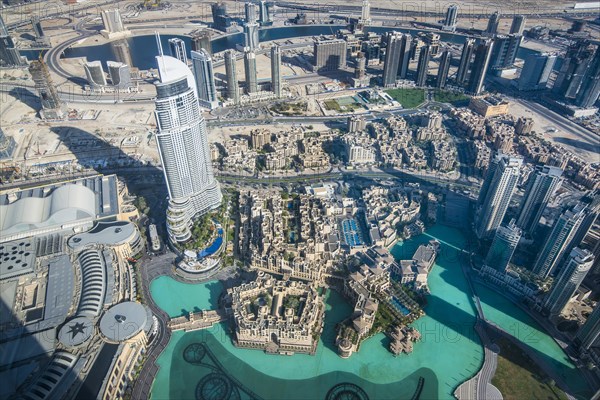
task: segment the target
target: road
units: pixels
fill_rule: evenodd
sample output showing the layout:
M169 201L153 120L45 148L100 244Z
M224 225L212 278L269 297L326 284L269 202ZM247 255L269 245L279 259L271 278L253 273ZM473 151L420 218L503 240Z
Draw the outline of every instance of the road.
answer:
M533 101L521 99L512 99L517 103L540 114L545 118L552 122L558 128L558 132L554 133L546 133L546 135L550 136L555 140L559 133L573 136L580 141L594 147L596 154L600 153L600 144L599 146L600 136L553 111Z

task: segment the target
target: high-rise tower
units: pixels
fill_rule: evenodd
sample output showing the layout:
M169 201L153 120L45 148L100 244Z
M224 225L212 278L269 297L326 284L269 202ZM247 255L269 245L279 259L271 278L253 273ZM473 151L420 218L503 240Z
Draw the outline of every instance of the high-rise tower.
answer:
M537 166L534 174L530 176L528 184L525 191L525 196L522 203L517 223L526 233L533 234L550 199L562 183L562 169L552 166Z
M574 341L581 349L588 349L594 345L597 341L600 336L600 303L597 304L592 313L588 316L587 320L581 328L577 331L575 336Z
M600 95L600 48L597 48L594 56L589 65L575 100L575 103L582 108L590 108L594 106Z
M29 71L35 84L36 90L40 97L42 108L40 111L41 118L46 119L62 119L65 115L64 105L59 96L48 69L42 58L38 60L32 61L29 66Z
M498 35L493 38L493 49L490 61L489 68L493 70L501 70L513 68L520 45L522 40L522 36L510 34L512 35Z
M123 39L110 42L111 51L112 51L115 61L128 65L130 67L134 67L130 49L127 41Z
M218 107L218 100L214 78L213 63L212 58L206 49L199 49L201 50L191 52L192 67L196 84L199 102L201 106L211 109Z
M459 63L459 67L456 76L456 80L457 84L462 85L466 84L468 82L469 70L471 63L472 56L474 52L475 46L475 40L472 38L467 38L463 46L461 56Z
M472 66L467 91L474 95L478 95L483 91L484 85L493 47L493 41L489 39L481 42L477 47L475 51L475 58Z
M111 9L109 10L102 10L101 15L104 27L107 32L114 33L121 32L125 30L122 20L120 12L118 9Z
M589 77L590 66L595 55L598 57L596 46L591 44L587 41L578 41L570 44L563 61L559 73L556 79L552 91L568 100L575 100L584 84L585 80Z
M212 55L212 46L211 39L209 31L205 30L193 36L191 42L192 47L192 51L198 52L202 49L206 50L209 55Z
M452 56L449 50L445 50L442 54L440 59L438 71L436 79L436 87L440 89L445 88L448 76L449 70L452 60Z
M269 4L265 1L267 0L261 0L259 5L260 9L260 26L269 25L272 23L271 12L270 14Z
M386 57L384 62L383 81L383 86L390 86L395 85L396 78L405 79L407 75L410 58L410 51L412 39L410 35L397 32L388 32L386 37L387 41Z
M455 32L454 31L456 30L458 13L458 6L454 4L450 6L449 6L446 12L444 23L442 25L442 30Z
M218 181L214 178L207 137L206 123L200 111L196 92L196 85L192 73L186 64L175 58L162 55L156 57L161 81L156 84L157 93L155 117L157 124L156 139L169 195L169 204L167 212L167 229L171 242L184 242L190 239L194 219L219 206L223 200Z
M565 210L558 218L554 224L551 231L537 257L533 269L534 273L545 279L552 274L567 252L571 248L578 243L573 243L573 239L587 213L587 208L581 203L579 203L572 209Z
M491 246L487 254L485 264L501 272L505 272L506 269L519 242L522 232L515 224L515 220L513 219L507 224L500 225L497 229Z
M185 43L182 39L178 38L172 38L168 40L171 56L181 61L187 65L187 53Z
M486 34L490 36L492 36L496 34L498 29L499 21L499 15L498 11L495 11L494 13L490 15L487 26L484 32Z
M481 206L476 224L476 233L479 238L485 238L491 236L502 222L517 184L518 183L519 173L523 160L519 158L499 153L495 157L490 164L485 180L480 193L479 200Z
M102 65L101 61L96 60L94 61L87 62L84 64L84 68L89 85L92 90L103 91L107 84L105 74Z
M257 21L259 10L258 6L255 4L250 2L246 2L245 5L245 19L246 23L253 23L257 22Z
M343 39L330 39L328 40L320 39L314 42L315 71L335 71L346 66L347 44Z
M19 67L26 66L26 61L20 54L16 47L12 38L9 34L7 29L1 16L0 17L0 66L11 67Z
M281 50L279 46L273 45L271 48L271 89L277 98L280 98L282 94L282 89L281 66Z
M107 66L112 85L118 90L126 90L130 89L132 85L131 80L131 74L129 66L119 62L111 61L107 61Z
M549 311L552 316L559 315L564 309L579 287L585 277L591 268L594 258L592 254L587 250L582 250L576 246L570 253L566 262L554 282L551 290L544 303L544 307Z
M240 100L239 86L238 83L236 59L236 52L233 50L227 50L224 57L225 63L226 74L227 84L227 97L232 100L233 100L235 104L238 104Z
M523 15L515 15L513 18L509 33L519 35L523 35L526 23L526 17Z
M545 53L540 54L531 54L526 57L525 60L518 83L519 90L541 90L546 88L556 61L556 56Z
M421 50L418 63L417 72L415 80L417 87L423 87L427 85L427 81L429 65L431 50L430 46L426 45Z
M256 50L259 46L259 24L255 22L253 23L248 23L244 24L244 33L245 47L251 50Z
M251 51L247 51L244 55L245 77L246 92L249 94L255 93L258 91L257 78L256 57L255 53Z
M36 39L41 39L45 37L45 34L39 17L35 16L32 16L31 19L32 28L34 33L36 37Z
M362 4L361 13L361 23L364 25L368 25L371 23L370 6L370 1L368 0L363 0Z

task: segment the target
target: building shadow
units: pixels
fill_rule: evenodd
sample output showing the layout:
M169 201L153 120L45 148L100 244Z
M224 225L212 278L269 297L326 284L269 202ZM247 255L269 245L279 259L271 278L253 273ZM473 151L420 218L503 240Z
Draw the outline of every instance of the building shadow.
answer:
M15 313L15 309L20 309L17 291L17 282L13 280L3 280L3 295L0 301L0 377L2 384L0 390L0 399L22 399L38 383L39 378L45 374L47 367L52 360L57 342L57 331L50 329L39 331L35 336L31 336L27 326L27 310L25 314L25 322ZM62 383L66 378L73 381L73 387L79 387L82 383L74 371L70 370L65 373ZM7 304L6 300L10 300L13 304ZM66 322L57 327L63 326Z
M22 87L15 87L9 91L8 94L15 99L23 103L29 107L37 111L37 110L41 109L41 103L38 96L32 91L33 89L26 88Z
M75 157L79 165L85 168L90 169L102 174L114 174L127 184L130 195L143 199L147 208L146 215L155 222L160 233L164 233L165 212L167 205L167 190L162 170L156 166L142 160L137 156L126 152L120 137L116 140L70 126L54 126L49 129L57 135L61 142Z
M595 144L565 137L555 137L554 140L559 143L570 146L582 150L596 154L600 154L600 146L597 141Z

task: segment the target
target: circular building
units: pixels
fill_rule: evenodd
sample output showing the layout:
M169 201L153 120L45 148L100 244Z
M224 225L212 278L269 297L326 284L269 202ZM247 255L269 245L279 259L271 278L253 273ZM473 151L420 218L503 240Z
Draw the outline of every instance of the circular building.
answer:
M149 332L152 326L153 322L151 311L146 307L139 303L129 301L117 304L106 311L100 321L100 330L102 334L108 341L115 342L120 342L125 341L137 335L142 331Z
M66 347L76 347L88 341L94 332L94 327L92 321L86 317L82 316L73 319L65 323L58 333L58 341Z

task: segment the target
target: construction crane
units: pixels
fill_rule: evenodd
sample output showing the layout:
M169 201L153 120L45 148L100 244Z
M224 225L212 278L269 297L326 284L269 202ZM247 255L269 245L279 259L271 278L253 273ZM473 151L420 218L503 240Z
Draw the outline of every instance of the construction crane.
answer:
M144 0L143 7L149 10L158 8L160 6L161 0Z

